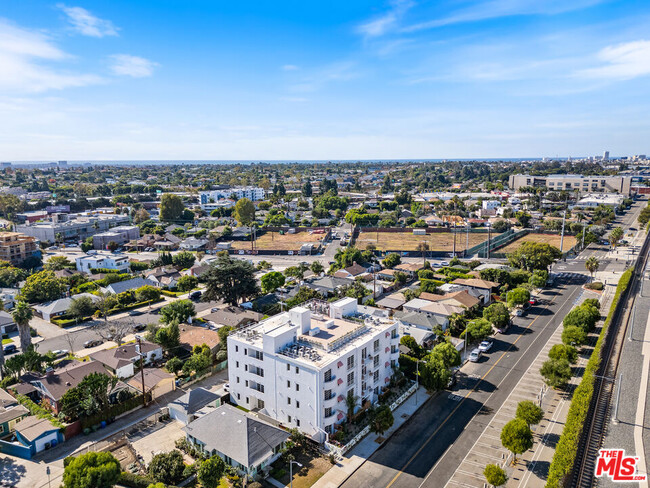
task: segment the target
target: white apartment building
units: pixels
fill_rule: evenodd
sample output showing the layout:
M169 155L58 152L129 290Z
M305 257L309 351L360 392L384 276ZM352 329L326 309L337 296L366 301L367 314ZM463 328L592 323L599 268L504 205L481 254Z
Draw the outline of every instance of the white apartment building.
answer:
M376 317L361 313L355 298L346 298L330 304L318 301L311 302L307 307L298 307L232 333L228 338L228 364L231 401L250 410L258 410L289 428L297 428L307 435L321 442L326 440L325 432L333 434L336 425L344 421L347 415L346 396L351 394L358 398L357 406L367 401L376 402L382 388L388 384L399 357L399 335L397 323L392 319Z
M501 201L497 200L483 200L482 203L482 209L485 210L491 210L496 209L501 206Z
M83 256L76 258L76 266L78 271L90 273L92 269L107 269L125 272L129 270L129 260L127 256L110 254L108 253L98 253L93 255Z
M253 201L257 201L264 200L266 193L264 189L259 187L246 186L248 187L234 187L201 192L200 195L200 203L203 210L209 210L219 207L214 205L219 203L220 200L230 200L233 195L238 199L247 198ZM211 204L213 207L208 208Z
M509 175L509 187L513 190L517 191L524 187L545 187L550 190L561 191L600 192L619 193L623 195L629 196L631 192L631 188L632 176L593 175L589 176L570 174L564 174L540 176L535 176L519 174Z

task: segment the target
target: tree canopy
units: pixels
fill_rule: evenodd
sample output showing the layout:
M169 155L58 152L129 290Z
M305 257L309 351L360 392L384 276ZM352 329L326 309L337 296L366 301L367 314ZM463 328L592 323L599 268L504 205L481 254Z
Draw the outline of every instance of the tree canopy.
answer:
M255 269L252 264L246 261L234 259L227 255L221 255L202 276L202 278L207 286L202 298L204 301L223 300L228 303L236 306L241 299L251 297L259 293L259 290L255 276Z
M180 323L185 323L192 316L196 315L194 304L190 300L185 299L173 301L160 309L161 322L168 324L173 322Z
M222 458L218 456L214 456L202 462L198 470L197 477L202 486L206 488L218 488L220 481L224 474L226 466Z
M517 454L522 454L532 447L533 443L533 438L532 433L527 423L523 419L515 418L507 423L503 428L500 437L503 446L515 455L515 460Z
M55 300L61 298L63 290L61 281L55 276L53 271L45 270L29 276L20 292L20 296L29 303L41 303Z
M174 450L169 452L157 454L152 458L148 468L149 475L156 481L164 483L169 485L173 485L180 481L182 477L184 468L183 457L180 451Z
M529 271L533 271L537 269L546 270L555 260L560 258L562 254L559 249L546 243L532 242L525 242L516 250L508 255L508 259L511 265L515 267L525 269Z
M111 454L107 452L91 452L72 458L66 458L66 462L63 475L63 488L110 488L116 485L120 479L121 469L119 461Z
M238 221L240 225L245 226L249 226L254 222L256 209L254 203L250 199L246 198L241 198L236 202L232 216Z
M183 213L185 207L180 196L170 193L163 193L161 197L160 210L160 220L162 221L173 222L181 220Z
M507 307L503 303L497 302L490 305L484 309L483 313L483 317L491 323L495 327L499 329L506 326L510 320L510 316Z

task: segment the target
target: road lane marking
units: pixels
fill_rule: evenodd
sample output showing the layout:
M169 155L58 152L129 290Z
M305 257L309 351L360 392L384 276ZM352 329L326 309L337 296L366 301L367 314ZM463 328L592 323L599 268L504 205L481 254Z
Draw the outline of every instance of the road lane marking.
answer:
M432 434L430 434L422 445L411 457L388 484L385 488L390 488L401 475L404 471L423 450L428 444L446 424L449 420L464 403L467 398L474 392L481 383L499 363L512 349L525 333L542 315L538 315L524 330L481 378L477 383L448 415ZM518 363L525 357L525 353L535 342L534 340L524 352L520 358L512 369L514 370ZM497 387L489 396L485 403L487 403L493 394L498 390L498 386L509 376L506 374ZM581 289L578 286L563 303L568 304L572 294ZM543 309L547 309L556 302L552 300ZM429 472L433 471L442 458L442 456ZM423 482L424 483L428 477L428 473ZM446 455L449 449L445 450ZM476 416L476 413L470 421Z

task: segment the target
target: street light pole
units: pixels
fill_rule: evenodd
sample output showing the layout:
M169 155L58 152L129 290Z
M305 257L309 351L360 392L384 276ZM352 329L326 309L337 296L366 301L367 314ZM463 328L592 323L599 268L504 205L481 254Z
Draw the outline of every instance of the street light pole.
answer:
M418 403L418 399L419 379L419 358L416 362L416 384L415 397L415 401L416 407Z
M144 368L143 355L141 345L141 338L139 335L135 337L137 342L136 345L136 351L140 358L141 379L142 389L142 393L143 407L147 407L146 398L146 394L144 374Z
M293 485L292 484L293 479L292 472L292 468L293 464L295 464L300 467L304 466L300 463L296 461L292 460L290 460L290 488L292 488Z
M617 386L617 393L616 400L614 417L613 421L614 423L618 423L619 422L618 415L618 409L619 405L621 388L622 384L622 372L619 377L619 382Z

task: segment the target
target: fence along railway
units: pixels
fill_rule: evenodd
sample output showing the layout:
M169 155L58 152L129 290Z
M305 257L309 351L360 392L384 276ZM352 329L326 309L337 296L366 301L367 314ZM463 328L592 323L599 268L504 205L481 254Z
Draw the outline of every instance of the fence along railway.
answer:
M613 315L611 323L607 331L602 350L602 361L594 382L594 393L583 428L572 472L565 485L574 488L589 488L595 485L594 473L598 452L601 447L612 412L612 405L618 382L618 368L624 341L632 314L633 307L637 296L648 260L648 253L650 245L650 234L645 239L635 263L630 283L617 305Z

